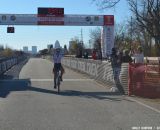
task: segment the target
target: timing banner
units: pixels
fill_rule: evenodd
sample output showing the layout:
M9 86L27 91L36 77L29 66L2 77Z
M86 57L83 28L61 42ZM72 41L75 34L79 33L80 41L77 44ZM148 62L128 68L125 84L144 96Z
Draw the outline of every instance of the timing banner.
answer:
M38 15L37 24L40 25L64 25L64 8L38 8Z
M47 8L42 9L40 8L38 14L0 14L0 25L54 25L52 26L56 25L73 26L114 26L114 16L110 15L70 15L64 15L63 12L63 8L53 9L52 8L46 9Z
M40 25L64 25L64 17L56 17L52 16L54 17L38 17L37 24Z

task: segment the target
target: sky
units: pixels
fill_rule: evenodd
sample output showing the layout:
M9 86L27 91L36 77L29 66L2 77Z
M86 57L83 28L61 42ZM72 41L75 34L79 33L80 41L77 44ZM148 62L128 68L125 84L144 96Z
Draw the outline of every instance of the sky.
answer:
M22 49L24 45L25 46L28 46L31 51L31 46L37 46L39 51L40 50L46 48L48 44L54 44L56 40L60 40L59 41L62 47L66 44L68 46L70 39L76 36L80 38L81 36L81 28L83 31L83 39L85 44L88 45L89 35L90 30L95 28L96 27L72 26L14 26L15 28L15 33L11 34L10 34L6 32L7 28L7 26L0 26L0 44L6 46L6 45L12 48L13 49ZM129 8L127 2L126 4L126 0L121 0L121 1L116 7L116 8L103 11L99 11L98 8L95 3L92 3L92 0L0 0L0 14L37 14L37 8L40 7L63 7L64 9L65 14L85 14L106 15L114 15L116 23L121 23L127 20L130 16Z

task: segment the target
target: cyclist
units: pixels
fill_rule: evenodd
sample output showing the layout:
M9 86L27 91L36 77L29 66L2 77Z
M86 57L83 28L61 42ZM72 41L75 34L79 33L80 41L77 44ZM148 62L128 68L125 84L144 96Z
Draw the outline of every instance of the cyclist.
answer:
M54 66L53 70L54 78L54 88L56 88L56 78L57 74L56 76L58 70L61 70L61 78L60 76L62 82L62 78L64 71L64 69L61 64L62 56L63 58L61 51L62 51L61 48L60 44L58 40L56 40L55 45L55 49L53 57Z

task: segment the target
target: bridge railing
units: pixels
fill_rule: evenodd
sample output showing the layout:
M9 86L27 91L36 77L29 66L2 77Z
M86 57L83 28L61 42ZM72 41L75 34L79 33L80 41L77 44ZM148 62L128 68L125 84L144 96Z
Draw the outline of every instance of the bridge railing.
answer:
M12 67L20 62L25 59L26 59L26 56L18 56L20 57L16 57L4 58L0 59L0 75L4 73Z

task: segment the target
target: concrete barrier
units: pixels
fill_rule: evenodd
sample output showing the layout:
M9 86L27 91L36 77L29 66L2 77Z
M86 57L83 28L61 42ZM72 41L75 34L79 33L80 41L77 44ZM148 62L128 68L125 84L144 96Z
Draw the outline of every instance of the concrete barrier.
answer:
M113 87L113 86L118 88L121 92L127 94L128 92L128 63L125 63L121 65L122 66L118 68L114 68L112 67L110 62L106 61L92 60L88 59L72 58L66 57L62 60L62 64L65 66L75 70L79 72L84 73L88 75L98 81L103 83L108 87Z

